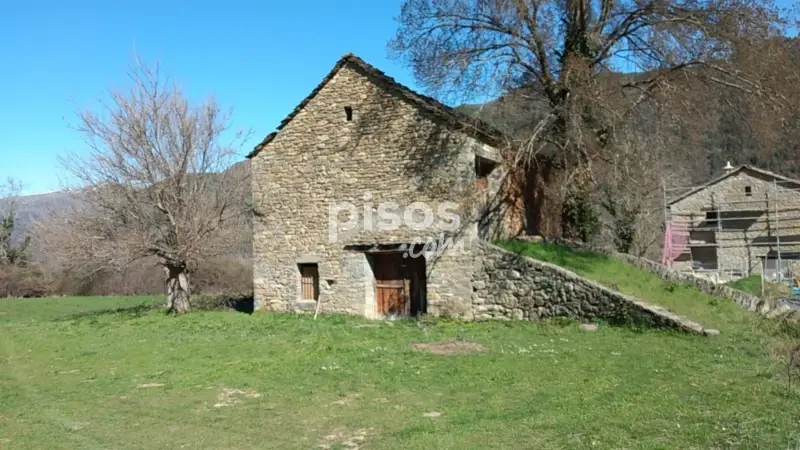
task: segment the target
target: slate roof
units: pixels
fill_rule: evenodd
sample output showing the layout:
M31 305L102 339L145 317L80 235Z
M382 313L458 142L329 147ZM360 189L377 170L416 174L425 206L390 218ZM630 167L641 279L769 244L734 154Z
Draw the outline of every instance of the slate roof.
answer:
M351 53L343 56L315 89L305 98L285 117L274 131L270 133L246 157L251 158L257 155L261 149L272 141L280 130L284 128L326 85L343 67L348 66L354 67L379 80L385 88L390 90L408 100L419 108L438 118L452 123L455 129L463 129L468 128L475 133L476 137L488 144L496 146L505 139L503 133L483 121L460 112L430 97L420 94L401 84L378 69Z

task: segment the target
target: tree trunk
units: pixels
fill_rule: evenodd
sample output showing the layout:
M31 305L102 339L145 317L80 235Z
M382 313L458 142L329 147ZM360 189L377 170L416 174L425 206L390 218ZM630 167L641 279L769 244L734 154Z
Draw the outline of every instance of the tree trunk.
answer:
M167 307L168 313L181 314L188 312L190 309L190 293L188 275L186 268L186 264L165 265L165 269L167 276L166 284L167 296Z

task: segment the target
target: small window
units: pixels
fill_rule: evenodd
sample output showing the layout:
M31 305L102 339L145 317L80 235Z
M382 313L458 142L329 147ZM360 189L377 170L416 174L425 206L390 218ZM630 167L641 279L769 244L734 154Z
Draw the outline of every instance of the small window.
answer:
M752 196L752 190L751 186L746 186L745 189L745 195L748 197Z
M301 295L303 300L318 300L319 294L319 273L317 264L300 264L299 267L301 275Z
M488 189L488 178L495 168L497 164L492 161L479 157L475 157L475 163L476 183L479 188L484 189Z
M350 122L353 118L353 112L352 107L348 106L345 106L344 108L346 116L346 121Z
M718 225L718 215L716 211L712 211L710 212L706 212L706 225L710 227L717 227Z

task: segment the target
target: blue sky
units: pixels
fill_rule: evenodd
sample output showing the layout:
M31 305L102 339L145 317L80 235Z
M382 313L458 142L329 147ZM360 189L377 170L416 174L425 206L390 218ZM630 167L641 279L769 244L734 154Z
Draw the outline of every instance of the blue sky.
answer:
M347 0L327 1L295 0L287 2L247 1L208 2L164 0L118 1L39 1L6 3L0 16L0 134L0 181L10 176L24 183L28 194L59 189L59 166L56 155L82 150L80 136L70 129L76 108L90 107L109 87L124 86L126 70L135 52L148 61L160 60L167 71L197 99L213 93L221 104L234 107L234 127L254 129L253 145L271 130L311 91L344 53L353 52L408 86L415 87L410 72L387 58L386 45L396 28L393 18L399 13L400 0Z
M192 97L199 99L213 93L222 105L235 107L234 128L252 128L256 134L248 146L272 131L282 118L306 96L344 53L353 52L410 87L415 87L409 70L387 59L386 44L397 28L393 19L399 12L400 0L334 0L251 1L229 0L224 2L169 0L113 1L53 0L5 3L0 18L0 181L10 176L25 184L27 194L58 190L60 171L57 155L82 149L81 137L69 128L77 108L89 108L108 88L124 86L126 70L136 53L149 62L160 60L168 73L186 88ZM783 7L793 4L791 0L778 0Z

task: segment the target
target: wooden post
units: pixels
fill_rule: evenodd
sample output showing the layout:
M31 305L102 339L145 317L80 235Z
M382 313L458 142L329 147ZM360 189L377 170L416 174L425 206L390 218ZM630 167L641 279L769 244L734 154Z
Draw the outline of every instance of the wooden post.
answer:
M721 246L722 236L722 230L721 215L719 203L714 192L712 192L711 195L712 203L712 207L715 209L717 230L715 241L717 263L718 269L717 267L718 281L722 275L723 269L721 254L722 244Z
M761 298L765 298L765 282L764 278L766 274L765 272L766 256L762 261L762 270L760 278L761 290Z
M317 298L317 302L314 315L313 320L316 320L320 310L321 302L320 298Z

